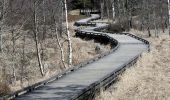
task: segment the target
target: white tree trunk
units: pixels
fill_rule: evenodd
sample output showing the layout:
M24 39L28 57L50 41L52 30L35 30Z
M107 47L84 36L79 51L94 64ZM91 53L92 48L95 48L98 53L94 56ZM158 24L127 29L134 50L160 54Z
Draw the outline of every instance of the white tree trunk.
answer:
M61 55L61 60L64 67L65 68L66 68L64 56L64 51L62 47L61 43L59 39L59 36L57 32L57 22L56 24L56 37L57 35L56 39L57 37L57 42L59 46Z
M68 17L67 4L67 0L64 0L65 13L66 23L66 29L68 42L68 53L69 51L68 58L68 65L69 67L72 66L72 46L70 34L69 30L68 21Z
M34 28L35 26L34 30L35 38L36 46L37 56L40 70L42 76L44 76L45 72L44 74L44 69L41 58L41 51L40 53L41 47L40 49L41 45L39 42L38 35L38 29L37 16L36 12L35 1L34 2Z
M41 46L39 42L38 41L38 35L39 34L35 33L36 37L35 35L36 48L38 60L39 65L40 69L41 75L44 76L44 71L43 68L44 70L41 58L40 48Z
M115 9L114 4L115 4L113 0L112 5L112 9L113 17L113 21L115 21Z

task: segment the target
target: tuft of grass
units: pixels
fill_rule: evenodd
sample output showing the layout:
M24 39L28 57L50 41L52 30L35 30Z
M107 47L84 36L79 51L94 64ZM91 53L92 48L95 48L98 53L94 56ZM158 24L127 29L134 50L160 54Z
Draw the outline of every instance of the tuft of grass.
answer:
M8 85L4 83L0 83L0 96L2 96L6 94L10 93L10 91L11 91L9 86Z

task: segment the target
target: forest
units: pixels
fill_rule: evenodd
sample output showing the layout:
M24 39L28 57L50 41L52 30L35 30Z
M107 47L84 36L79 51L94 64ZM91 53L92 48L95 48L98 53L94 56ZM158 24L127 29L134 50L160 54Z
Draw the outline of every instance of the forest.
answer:
M122 32L127 32L132 30L137 30L143 32L145 37L151 37L158 38L168 30L170 26L168 10L169 6L169 0L0 0L0 96L5 94L28 86L35 83L35 80L42 79L41 81L46 78L52 76L49 72L51 71L55 72L61 72L85 60L98 54L93 50L93 54L88 57L84 58L80 60L80 56L84 57L82 52L76 59L77 53L79 50L75 45L75 41L81 45L82 40L75 39L73 25L71 25L74 21L79 19L88 17L89 15L85 13L84 15L71 15L70 13L71 11L92 9L100 11L100 15L102 20L106 20L110 24L107 32L113 32L117 33ZM105 48L109 50L110 47L101 45L100 48ZM94 49L100 44L90 43L94 45ZM93 41L87 41L86 45ZM167 33L170 35L170 32Z

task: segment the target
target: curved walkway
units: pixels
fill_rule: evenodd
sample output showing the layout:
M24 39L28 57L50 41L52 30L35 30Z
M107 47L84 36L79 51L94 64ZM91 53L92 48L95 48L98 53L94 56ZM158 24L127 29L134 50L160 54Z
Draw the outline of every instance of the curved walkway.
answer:
M100 28L107 27L107 24L96 24L96 26L83 29L77 29L77 32L86 34L90 33L94 34L106 34L112 38L116 39L119 43L119 45L117 49L109 55L90 64L86 65L86 66L79 69L74 72L70 73L59 79L55 81L40 87L31 92L27 93L16 98L18 100L40 100L38 99L45 100L67 100L74 99L81 95L85 89L90 86L93 86L94 83L99 82L105 78L107 76L112 73L114 73L119 70L123 68L129 62L134 60L134 58L138 57L141 53L147 50L148 50L148 45L147 45L141 41L134 38L130 36L123 34L113 34L98 32L94 31ZM97 15L92 15L92 17L78 21L76 23L77 25L86 24L92 20L97 19L101 16Z

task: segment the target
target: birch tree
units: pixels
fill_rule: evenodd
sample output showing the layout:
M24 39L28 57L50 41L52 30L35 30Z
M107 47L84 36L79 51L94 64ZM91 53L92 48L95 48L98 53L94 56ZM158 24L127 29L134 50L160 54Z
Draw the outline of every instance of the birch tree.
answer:
M41 56L41 45L39 41L38 34L38 24L37 13L36 9L37 10L35 6L36 5L36 1L34 0L33 1L33 27L34 25L33 31L35 39L36 46L36 50L38 61L39 66L41 74L43 77L45 74L44 69Z
M64 50L61 43L59 37L58 33L57 29L58 31L57 26L57 22L55 22L56 31L55 29L56 33L57 42L60 50L60 54L62 65L63 63L64 68L66 68L65 62L64 51Z
M68 42L68 54L69 52L68 57L68 65L69 67L72 66L72 46L70 33L69 29L68 18L67 3L67 0L64 0L65 13L66 25L66 31Z
M62 39L62 32L63 34L62 29L62 24L63 18L61 18L61 15L63 17L63 2L61 2L55 6L58 6L55 8L59 10L56 12L55 13L55 9L52 10L53 14L52 12L52 18L51 16L52 20L56 23L54 23L56 36L58 47L59 45L60 55L61 61L63 66L65 67L63 68L66 68L65 59L64 51L63 44L60 40L61 37ZM54 8L56 7L51 7Z
M112 3L112 13L113 15L112 16L114 22L115 20L115 0L113 0Z

